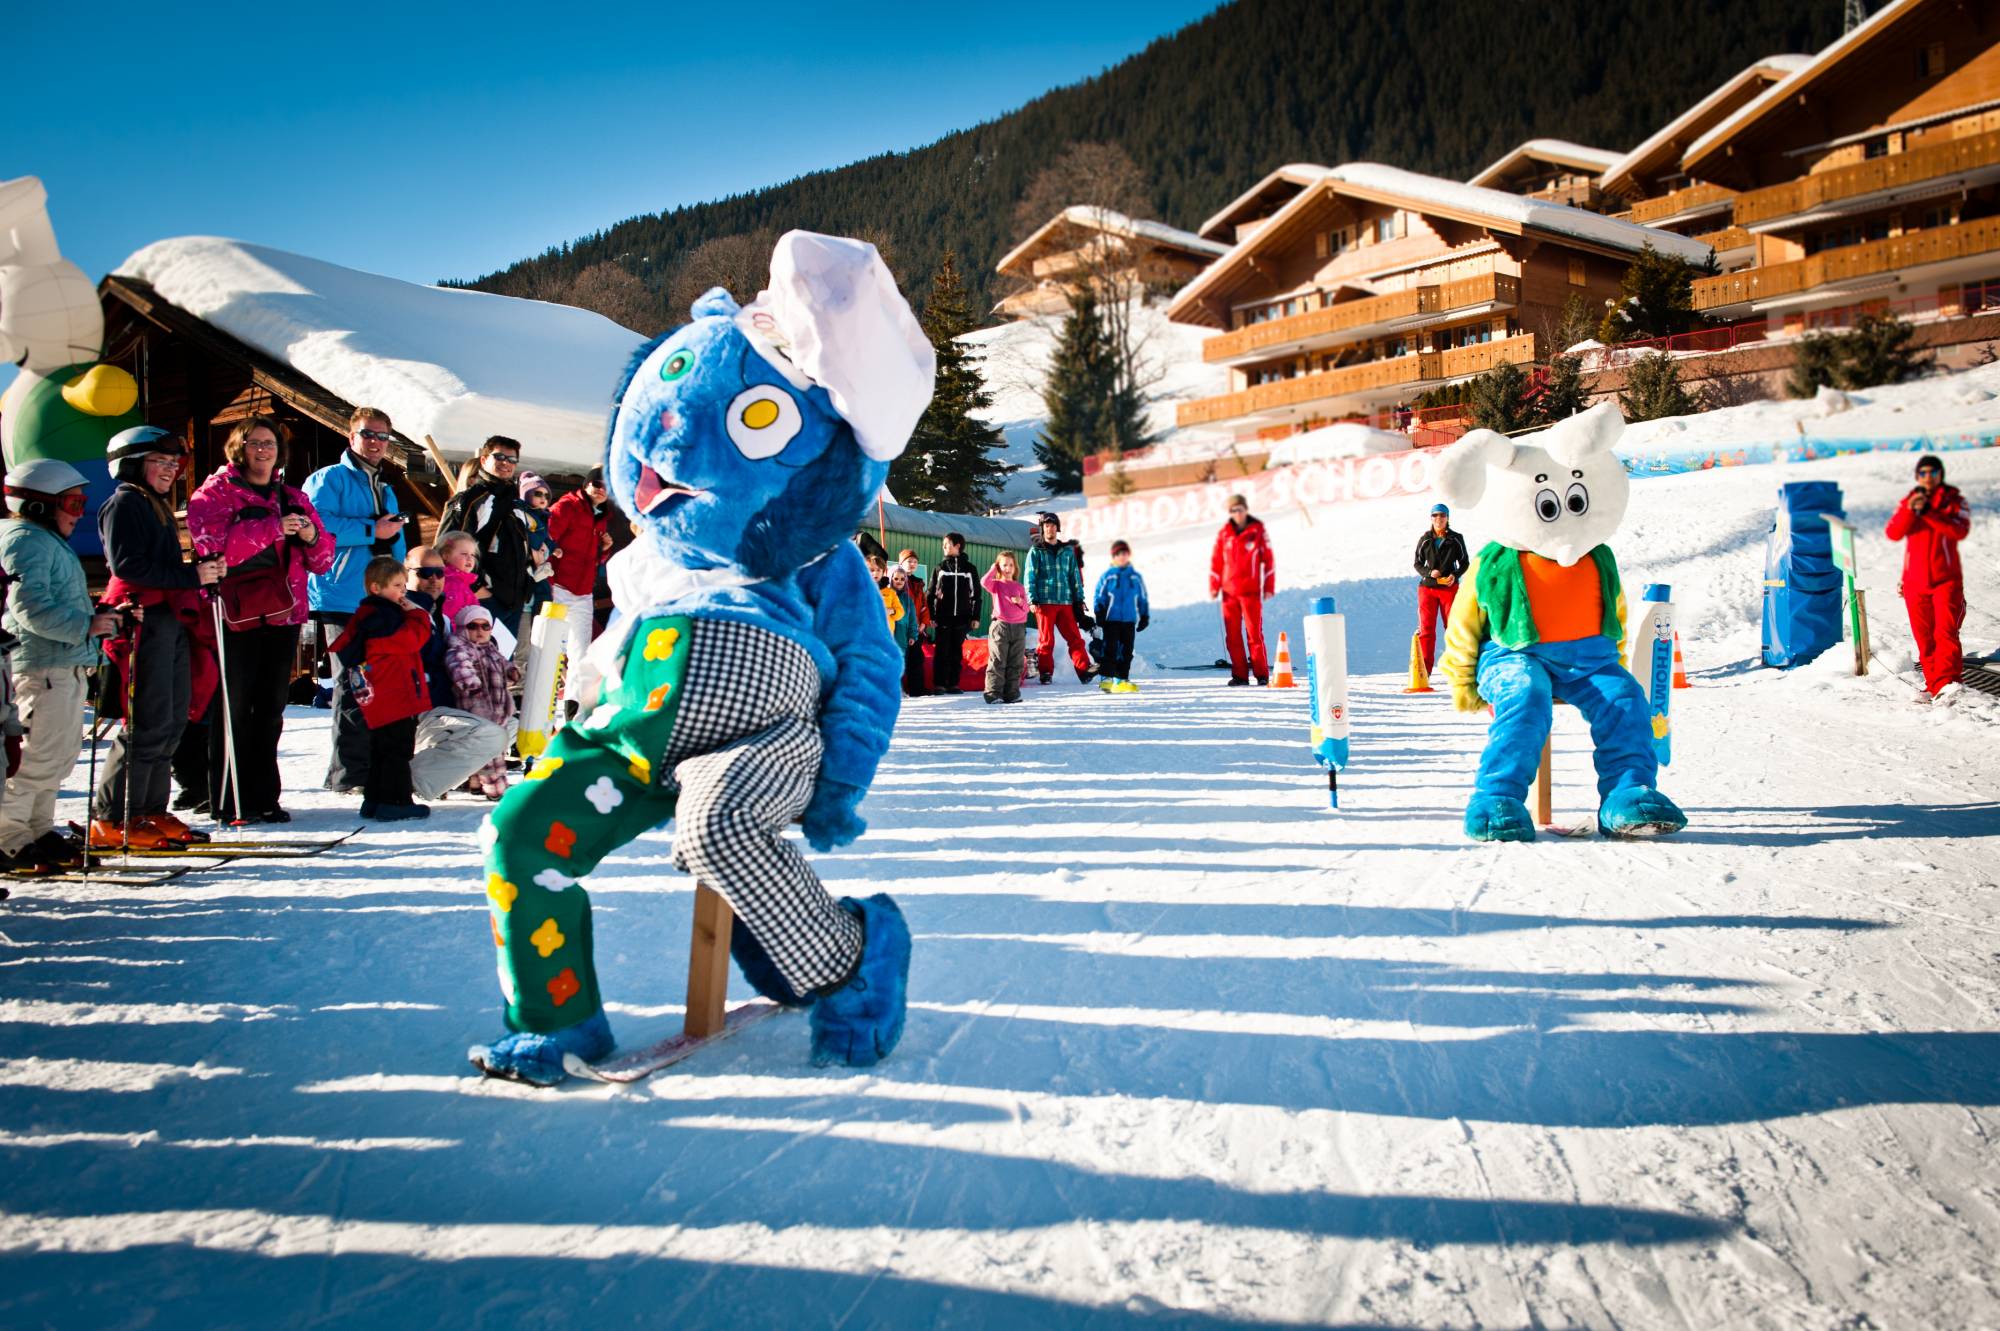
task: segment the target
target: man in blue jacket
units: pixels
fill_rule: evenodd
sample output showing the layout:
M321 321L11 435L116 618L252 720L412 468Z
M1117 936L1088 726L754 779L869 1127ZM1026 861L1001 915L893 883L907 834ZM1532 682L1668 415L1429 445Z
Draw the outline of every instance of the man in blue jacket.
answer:
M383 472L394 434L389 416L378 408L361 406L350 417L350 447L337 462L314 472L302 487L337 546L334 561L325 574L312 574L308 580L309 606L323 645L338 636L366 594L361 575L371 559L384 554L401 560L406 556L405 525L389 476ZM337 791L358 791L365 782L368 765L368 729L349 693L344 671L335 670L333 688L333 746L325 787Z

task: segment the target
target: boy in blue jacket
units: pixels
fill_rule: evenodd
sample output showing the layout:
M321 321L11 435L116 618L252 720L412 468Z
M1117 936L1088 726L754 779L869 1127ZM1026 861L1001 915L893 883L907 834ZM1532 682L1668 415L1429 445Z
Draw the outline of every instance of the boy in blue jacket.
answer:
M1143 577L1131 565L1130 544L1121 539L1111 545L1111 564L1100 577L1093 596L1094 613L1105 639L1100 690L1107 693L1133 693L1138 689L1129 679L1136 634L1146 628L1149 621L1149 605Z

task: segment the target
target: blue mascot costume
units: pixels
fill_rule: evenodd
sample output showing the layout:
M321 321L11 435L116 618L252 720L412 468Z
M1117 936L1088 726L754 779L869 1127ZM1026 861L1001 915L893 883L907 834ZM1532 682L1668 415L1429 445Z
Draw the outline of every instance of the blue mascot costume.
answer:
M1559 698L1576 706L1591 726L1599 795L1598 828L1607 835L1629 837L1671 833L1685 827L1685 815L1655 787L1657 765L1649 703L1624 663L1625 604L1617 564L1607 541L1622 521L1629 496L1629 476L1613 449L1624 425L1616 407L1608 402L1518 441L1487 430L1473 431L1451 447L1439 464L1435 488L1453 505L1477 505L1478 520L1496 534L1463 574L1447 627L1447 653L1440 669L1461 712L1491 705L1495 714L1463 825L1473 840L1532 841L1537 834L1525 800L1552 725L1553 701Z
M809 1006L814 1062L869 1066L893 1050L902 1030L910 932L888 895L834 901L785 831L795 820L820 852L854 841L866 829L857 812L894 729L902 668L872 579L851 538L931 396L935 354L872 245L795 230L777 242L768 289L744 309L718 288L694 303L691 322L640 350L618 391L603 471L622 511L636 515L640 537L609 566L617 617L591 649L580 676L585 711L557 736L484 826L487 895L509 1035L470 1052L485 1073L548 1086L564 1079L564 1054L595 1062L614 1048L593 965L591 911L580 880L613 850L672 817L675 865L721 893L736 914L731 953L758 992L786 1005Z

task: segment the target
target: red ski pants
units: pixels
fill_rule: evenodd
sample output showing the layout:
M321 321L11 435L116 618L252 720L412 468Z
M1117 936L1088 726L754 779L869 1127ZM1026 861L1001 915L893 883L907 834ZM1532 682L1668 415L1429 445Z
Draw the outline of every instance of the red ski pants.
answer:
M1045 680L1053 675L1055 636L1059 629L1069 650L1070 661L1081 679L1091 672L1092 662L1071 605L1036 604L1034 608L1038 625L1036 657L1038 674Z
M1946 685L1962 679L1963 655L1959 635L1966 607L1962 582L1955 581L1924 590L1904 587L1903 595L1920 658L1927 690L1934 695Z
M1418 586L1418 640L1427 674L1434 668L1439 627L1447 624L1457 589L1456 583L1442 587Z
M1269 672L1262 622L1262 601L1260 597L1241 595L1225 591L1222 595L1222 610L1225 645L1233 677L1241 679L1253 673L1260 679L1268 678Z

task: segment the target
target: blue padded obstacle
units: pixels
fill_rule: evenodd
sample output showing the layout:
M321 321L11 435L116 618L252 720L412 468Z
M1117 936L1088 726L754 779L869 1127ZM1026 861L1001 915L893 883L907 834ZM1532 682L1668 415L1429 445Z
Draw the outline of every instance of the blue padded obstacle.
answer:
M1787 483L1779 488L1779 501L1767 545L1762 643L1764 662L1786 669L1807 663L1843 639L1842 576L1831 556L1831 534L1823 516L1845 517L1839 485L1829 480Z

